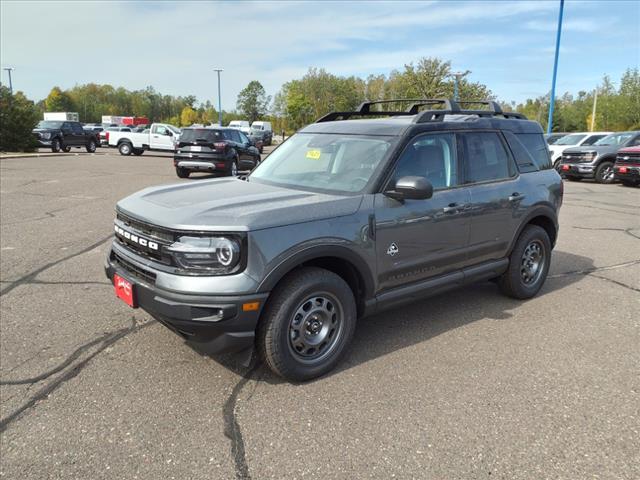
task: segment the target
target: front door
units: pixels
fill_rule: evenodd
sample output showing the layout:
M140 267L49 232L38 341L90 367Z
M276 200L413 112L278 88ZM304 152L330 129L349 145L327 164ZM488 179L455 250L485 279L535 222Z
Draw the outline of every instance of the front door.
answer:
M375 195L376 250L378 261L378 290L383 291L394 287L459 270L466 266L470 223L470 194L468 188L460 185L461 179L456 143L456 136L452 133L436 133L417 136L404 150L386 189L392 189L397 179L407 176L424 176L430 181L435 190L431 199L397 201L381 193Z
M162 125L154 125L150 133L150 148L156 150L174 150L173 134L166 126Z

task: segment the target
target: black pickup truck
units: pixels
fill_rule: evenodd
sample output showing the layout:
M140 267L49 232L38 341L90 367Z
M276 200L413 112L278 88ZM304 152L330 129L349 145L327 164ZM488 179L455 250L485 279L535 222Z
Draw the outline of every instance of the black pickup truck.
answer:
M96 132L85 130L81 123L73 121L64 121L44 120L39 122L35 129L32 132L36 139L39 147L44 148L49 148L54 152L58 152L62 151L69 152L72 147L85 147L87 152L91 153L95 152L99 143Z

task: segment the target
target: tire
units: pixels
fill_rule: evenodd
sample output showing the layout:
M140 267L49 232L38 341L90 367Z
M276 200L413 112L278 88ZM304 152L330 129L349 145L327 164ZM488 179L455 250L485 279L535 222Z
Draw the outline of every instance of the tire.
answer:
M581 181L582 179L581 177L567 176L565 178L570 181L577 182Z
M606 161L601 163L597 168L595 174L595 179L597 183L606 184L610 184L615 182L614 176L613 163Z
M536 295L544 283L549 270L551 254L551 243L547 233L543 228L536 225L528 225L521 233L510 255L508 269L499 279L498 284L505 295L518 299L527 299Z
M69 153L71 151L71 147L69 146L62 146L61 148L65 153Z
M97 146L95 140L91 139L89 142L86 146L86 151L89 153L95 153Z
M60 140L58 138L54 138L52 141L51 148L52 152L56 153L60 152L62 147L61 144Z
M118 147L118 149L121 155L127 156L131 155L133 149L131 144L127 142L122 142Z
M184 168L180 167L176 167L176 173L179 178L189 178L190 172L190 171Z
M132 152L134 155L139 156L143 154L144 152L144 150L142 149L133 149Z
M313 267L305 267L292 272L281 281L272 293L261 317L257 333L257 351L267 366L276 374L290 381L305 381L322 375L333 369L340 360L353 336L357 318L355 299L349 286L342 278L330 271Z
M634 181L628 180L621 180L622 185L626 187L635 187L640 185L640 183Z
M229 167L227 172L228 176L234 176L234 177L238 175L238 160L236 157L231 163Z

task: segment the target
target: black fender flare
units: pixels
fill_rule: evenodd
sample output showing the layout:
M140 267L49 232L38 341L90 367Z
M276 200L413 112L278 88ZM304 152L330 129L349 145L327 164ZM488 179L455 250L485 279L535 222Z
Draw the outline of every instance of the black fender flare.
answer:
M559 226L556 212L552 206L545 204L540 204L535 206L529 211L520 224L516 233L511 241L508 251L510 255L517 241L525 227L536 217L545 217L550 221L551 221L555 229L556 235L556 239L550 239L552 243L552 246L555 246L559 230Z
M354 267L362 282L364 292L364 299L372 298L374 294L374 280L373 273L364 259L351 249L343 245L337 244L324 244L326 245L309 246L298 249L295 253L291 254L268 273L261 282L257 291L262 292L267 292L273 290L283 277L300 265L313 260L326 257L331 257L341 259L347 262Z

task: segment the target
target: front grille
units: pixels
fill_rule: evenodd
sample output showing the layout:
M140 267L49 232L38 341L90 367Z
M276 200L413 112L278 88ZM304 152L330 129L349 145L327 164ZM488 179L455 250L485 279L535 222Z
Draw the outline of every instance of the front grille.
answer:
M111 255L111 261L117 265L137 279L145 282L154 286L156 278L156 274L147 270L138 267L129 261L124 257L112 250Z
M38 140L40 140L42 136L40 132L32 132L34 137Z
M154 238L155 239L166 242L174 242L174 234L170 231L161 227L145 223L118 212L117 215L117 219L121 221L126 225L134 229L140 233Z
M629 164L640 164L640 153L634 153L628 153L618 154L616 158L616 164L620 165Z
M154 261L167 265L172 265L172 260L171 256L167 254L166 247L173 243L174 235L169 231L153 225L145 223L122 214L118 212L115 226L116 233L115 238L120 245L135 254ZM120 227L124 231L118 231Z

